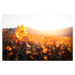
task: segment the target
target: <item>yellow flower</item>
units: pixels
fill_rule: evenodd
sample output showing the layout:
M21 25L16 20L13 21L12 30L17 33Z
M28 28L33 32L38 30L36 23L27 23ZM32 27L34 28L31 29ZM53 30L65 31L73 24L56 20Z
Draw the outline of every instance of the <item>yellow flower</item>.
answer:
M28 34L29 33L25 30L29 30L25 27L23 26L25 25L21 25L21 27L18 25L16 30L15 31L16 36L20 39L24 38L23 37L23 36L27 36Z

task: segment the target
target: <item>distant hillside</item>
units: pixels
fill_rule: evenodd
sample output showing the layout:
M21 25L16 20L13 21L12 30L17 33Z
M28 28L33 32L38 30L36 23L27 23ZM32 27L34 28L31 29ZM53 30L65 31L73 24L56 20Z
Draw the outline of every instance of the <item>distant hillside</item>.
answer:
M54 30L42 31L37 30L30 28L28 28L28 33L32 33L38 35L42 35L55 36L73 36L73 27L69 27L69 28L60 29L58 30Z
M65 28L57 30L53 30L47 31L50 33L54 35L55 36L73 36L73 27L68 27L70 28Z
M45 31L41 31L31 28L26 27L29 29L27 30L29 34L41 35L50 36L73 36L73 27L66 28L57 30L51 30ZM11 29L7 29L8 31L12 31L14 33L17 28L13 28Z

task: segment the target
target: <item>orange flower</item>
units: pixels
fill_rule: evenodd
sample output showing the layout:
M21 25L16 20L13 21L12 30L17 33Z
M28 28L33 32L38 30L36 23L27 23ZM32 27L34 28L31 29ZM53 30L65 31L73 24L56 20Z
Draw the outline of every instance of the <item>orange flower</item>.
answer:
M38 53L34 53L37 55L38 55Z
M32 60L34 58L31 54L30 57Z
M2 30L3 33L5 30Z
M13 35L12 38L15 38L15 35Z
M56 44L56 47L59 47L59 44Z
M51 42L47 42L47 45L51 44L49 43Z
M35 53L32 54L35 55Z
M55 50L55 47L53 47L53 50Z
M6 49L8 50L10 47L11 46L7 46Z
M41 38L43 39L43 35Z
M9 48L9 51L12 51L12 48Z
M68 48L68 51L72 50L70 49L72 48Z
M28 54L28 52L26 51L27 56Z
M8 55L9 57L13 55L13 52L10 52Z
M69 47L72 47L70 44Z
M31 51L26 51L26 54L31 53Z
M51 45L53 45L53 42L50 42Z
M60 50L64 49L62 45L60 48L62 49Z
M45 46L43 45L40 46L43 48L45 48Z
M23 26L25 25L21 25L21 27L18 25L16 30L15 31L16 36L20 39L24 38L23 37L23 36L27 36L28 34L29 33L25 30L29 30Z
M16 43L19 41L15 40L15 44Z
M59 52L57 53L60 55L63 53Z
M8 46L5 48L9 51L12 51L12 48L9 46Z
M63 41L60 41L60 43L63 43Z
M50 50L52 49L48 49L48 52L52 51Z
M47 53L50 55L51 55L51 53Z
M12 48L15 49L15 47Z
M47 49L45 49L47 48L43 49L43 53L47 53Z
M44 60L48 60L47 56L44 56Z

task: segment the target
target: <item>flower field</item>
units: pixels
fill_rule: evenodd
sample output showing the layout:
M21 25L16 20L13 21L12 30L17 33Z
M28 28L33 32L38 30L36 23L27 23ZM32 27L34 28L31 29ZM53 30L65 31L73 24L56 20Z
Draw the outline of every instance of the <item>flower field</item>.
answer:
M66 60L73 60L73 40L72 36L50 36L38 35L30 34L27 32L27 28L25 28L22 24L21 27L18 25L16 31L15 29L15 33L13 33L10 29L10 33L8 30L9 29L3 29L2 32L2 45L3 43L2 50L3 55L2 59L5 61L9 61L11 60L16 61L20 60L19 61L23 60L24 61L33 60L40 61L38 60L42 61L44 60L46 61L50 60L48 61L54 61L63 60L61 61Z

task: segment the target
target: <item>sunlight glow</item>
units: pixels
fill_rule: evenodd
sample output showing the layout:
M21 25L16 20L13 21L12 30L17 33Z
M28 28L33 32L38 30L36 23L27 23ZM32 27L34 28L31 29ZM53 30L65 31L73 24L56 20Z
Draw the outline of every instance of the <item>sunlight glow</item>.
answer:
M47 27L45 26L41 27L42 26L38 27L33 27L34 29L42 31L51 30L56 30L66 28L68 27L63 27L57 26L59 27L55 26L56 27L51 26Z
M26 27L33 28L39 30L55 30L63 28L72 27L73 23L73 16L71 14L67 15L66 14L62 15L48 15L50 14L46 15L30 15L26 14L28 15L3 15L3 19L2 24L3 24L3 28L14 28L18 26L16 25L22 25L22 24Z

